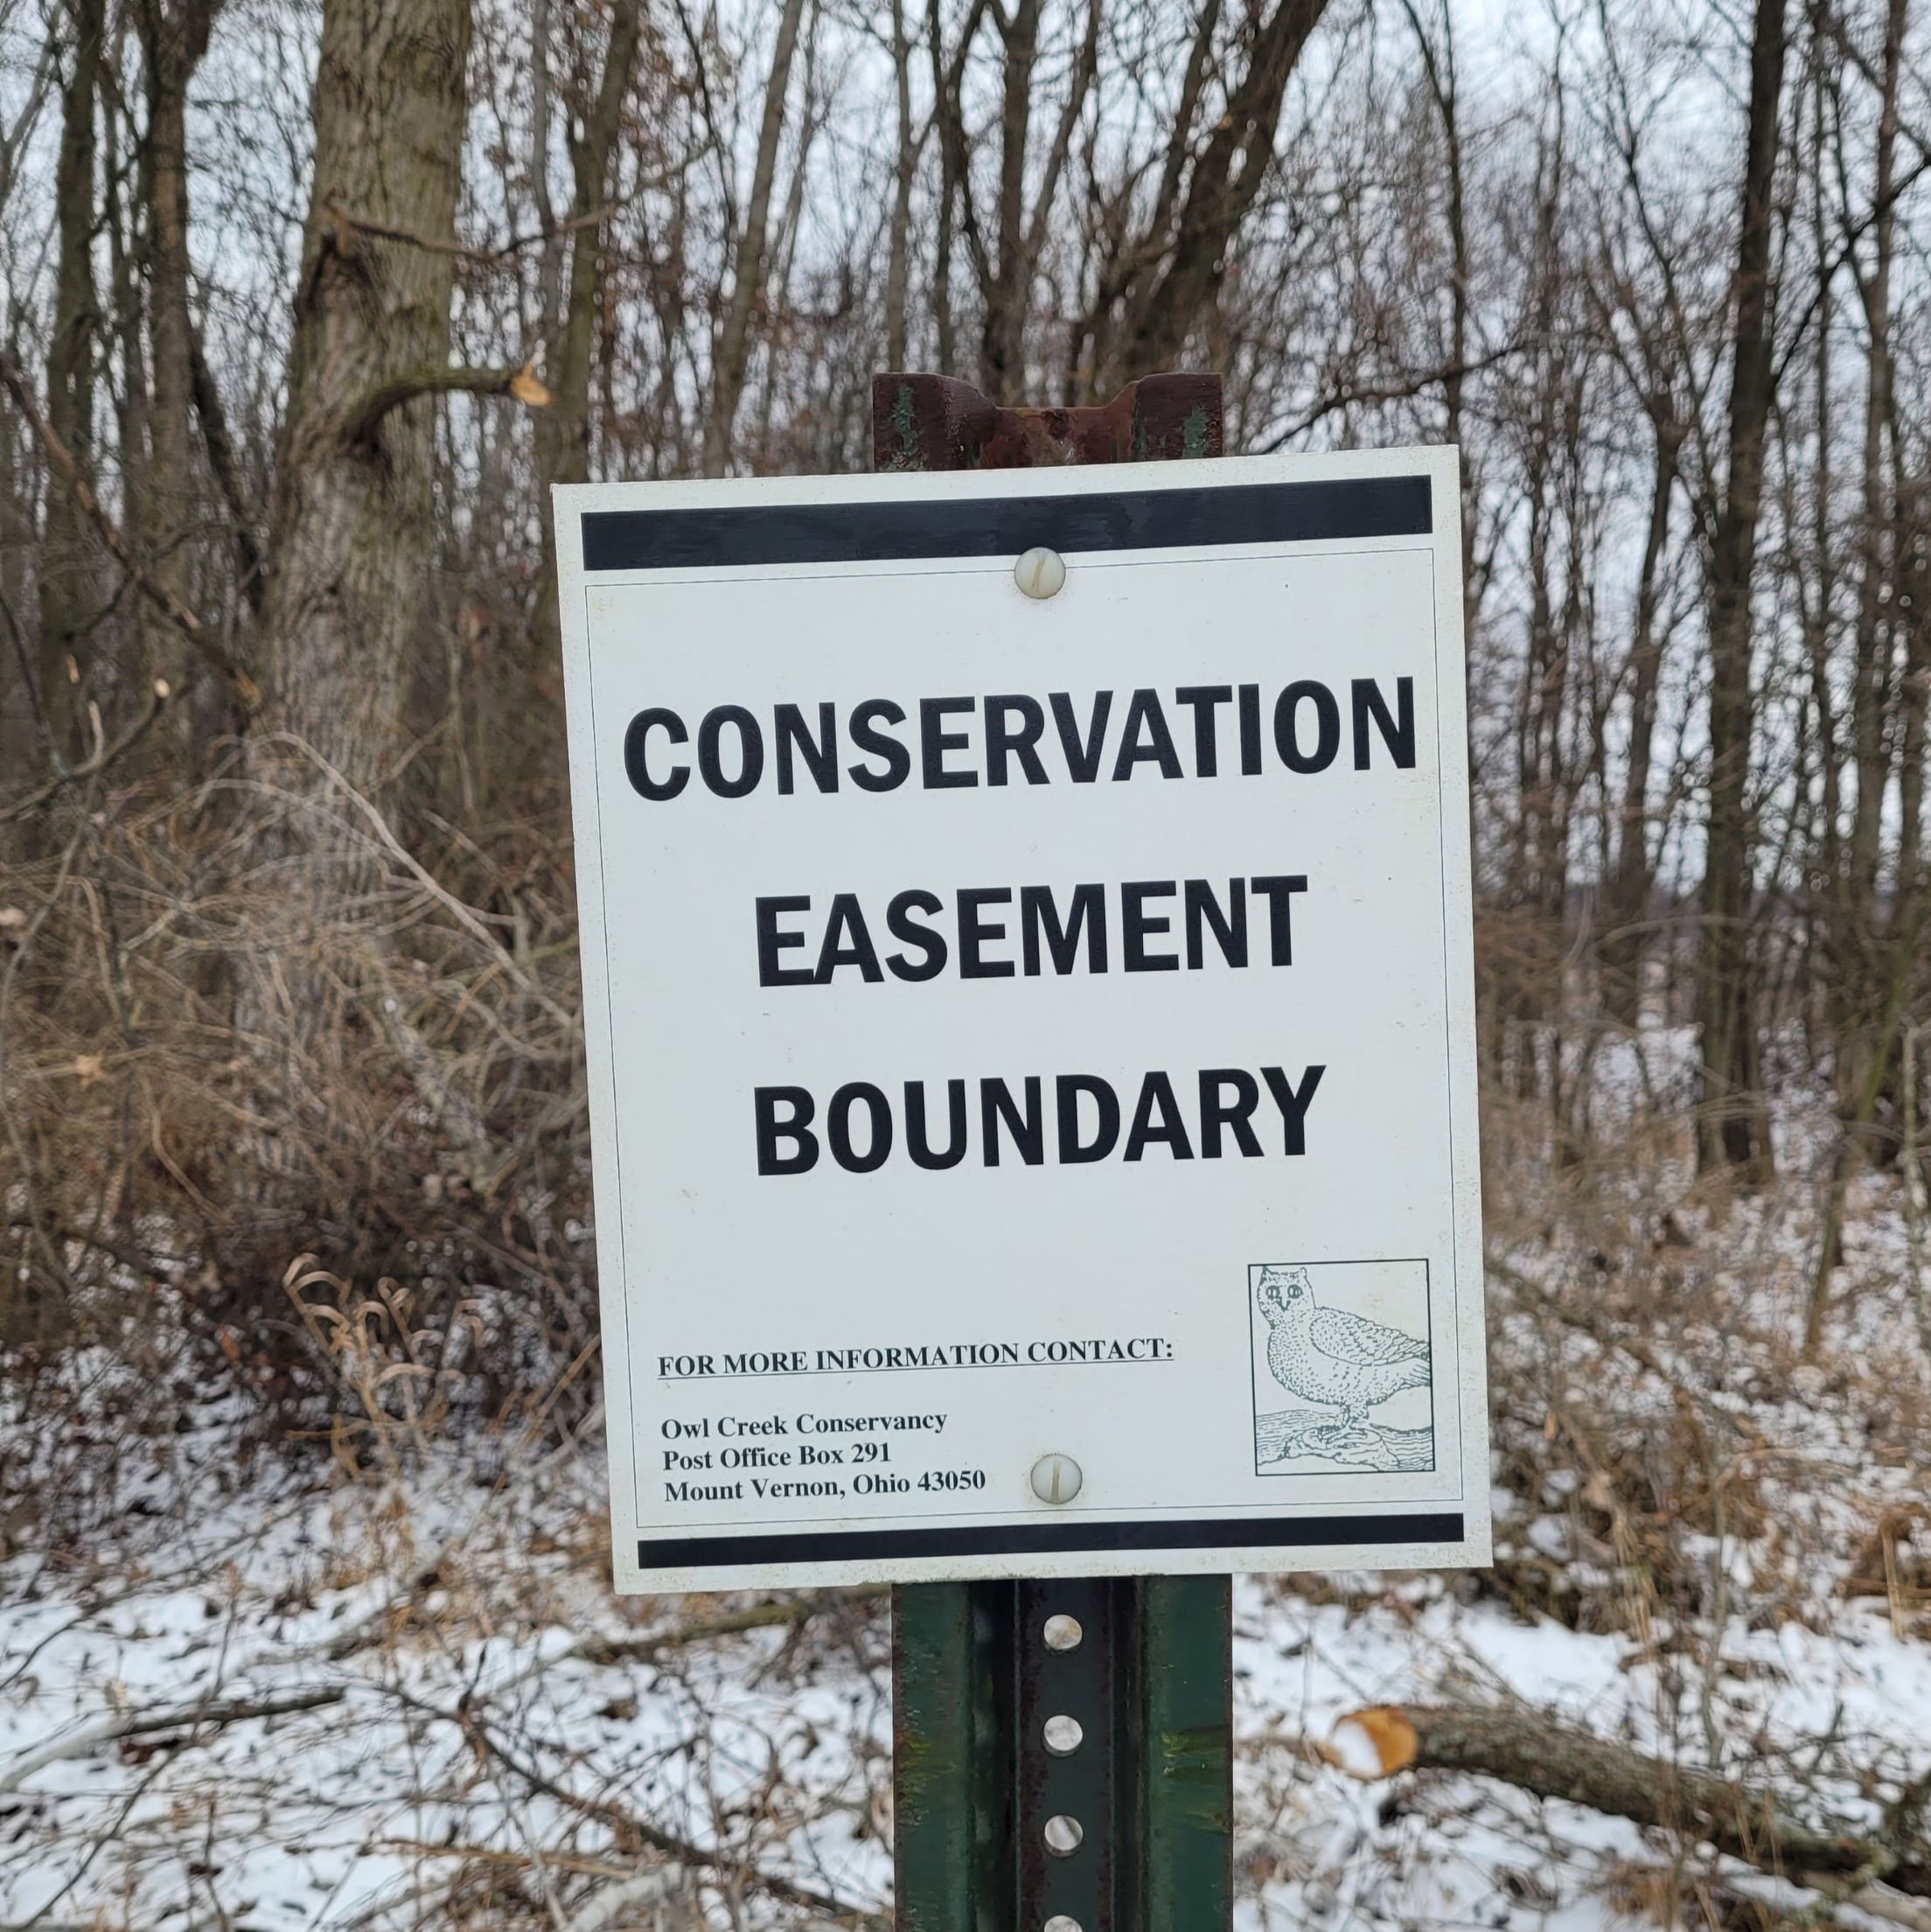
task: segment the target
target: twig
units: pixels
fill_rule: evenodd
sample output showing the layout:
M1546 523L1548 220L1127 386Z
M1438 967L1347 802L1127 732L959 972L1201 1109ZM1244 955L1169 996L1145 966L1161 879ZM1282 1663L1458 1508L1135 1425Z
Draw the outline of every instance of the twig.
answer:
M456 240L432 237L352 213L332 198L326 205L329 214L338 222L364 234L491 268L526 248L598 225L624 204L614 199L565 221L550 223L533 232L515 235L497 248L479 248ZM665 185L670 178L666 173L640 180L634 192Z
M1790 1890L1827 1891L1830 1903L1840 1904L1907 1932L1931 1932L1931 1908L1879 1883L1862 1886L1847 1892L1821 1881L1810 1884L1803 1874L1762 1875L1773 1882L1768 1892L1755 1873L1732 1876L1718 1874L1697 1880L1717 1901L1744 1908L1749 1915L1739 1922L1841 1929L1839 1932L1855 1932L1851 1922L1831 1912L1823 1902L1800 1908L1788 1897ZM1681 1873L1656 1868L1656 1878L1681 1880Z
M64 480L73 500L102 543L138 590L158 610L220 677L244 713L254 710L261 699L260 689L192 609L150 572L103 508L74 458L42 415L32 391L12 357L0 350L0 384L11 396L45 452L51 467Z
M568 1922L565 1932L602 1932L643 1908L650 1907L690 1887L689 1874L676 1862L669 1862L600 1889Z
M214 1727L325 1707L343 1702L348 1691L338 1686L261 1698L214 1702L157 1710L132 1711L79 1726L23 1754L0 1771L0 1793L10 1792L47 1765L85 1754L101 1744L167 1731Z
M725 1873L753 1885L776 1901L827 1917L882 1926L882 1918L778 1874L767 1873L722 1850L710 1850L642 1819L612 1802L576 1793L551 1779L537 1767L523 1762L469 1711L447 1711L393 1686L391 1693L409 1708L457 1726L478 1750L497 1760L537 1791L578 1815L600 1822L622 1837L628 1837L688 1867Z
M876 1601L889 1594L887 1585L868 1585L802 1595L789 1601L774 1601L682 1625L662 1632L631 1638L588 1637L563 1654L567 1657L603 1665L624 1660L651 1660L666 1651L764 1628L800 1628L824 1612L850 1604Z
M106 744L83 762L53 776L0 810L0 823L12 822L40 806L67 785L105 771L136 743L157 719L172 693L165 680L157 679L153 681L149 702L140 715L111 744Z
M381 846L405 868L416 882L491 952L499 966L568 1036L575 1033L577 1022L550 997L470 906L443 887L401 843L379 809L351 784L343 773L307 741L292 734L278 734L265 743L283 744L310 760L371 827Z

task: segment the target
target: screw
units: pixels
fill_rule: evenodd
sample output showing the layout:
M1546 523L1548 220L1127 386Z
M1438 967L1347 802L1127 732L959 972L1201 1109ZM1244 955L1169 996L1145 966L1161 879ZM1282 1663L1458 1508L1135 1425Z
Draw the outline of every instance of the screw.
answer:
M1083 1728L1076 1719L1068 1715L1056 1714L1048 1718L1042 1726L1042 1739L1047 1751L1055 1757L1069 1757L1078 1749L1084 1739Z
M1062 1613L1049 1616L1043 1624L1042 1635L1048 1648L1056 1651L1069 1651L1078 1647L1083 1639L1083 1629L1076 1617Z
M1079 1849L1084 1838L1083 1826L1078 1820L1066 1814L1056 1814L1046 1820L1042 1835L1048 1851L1056 1857L1070 1857Z
M1042 1457L1035 1464L1030 1474L1031 1488L1041 1501L1054 1504L1070 1503L1079 1492L1083 1483L1083 1473L1078 1464L1070 1456L1055 1453Z
M1035 547L1028 549L1019 557L1014 567L1014 581L1021 591L1030 598L1043 600L1053 596L1063 588L1067 575L1064 561L1056 552L1044 547Z

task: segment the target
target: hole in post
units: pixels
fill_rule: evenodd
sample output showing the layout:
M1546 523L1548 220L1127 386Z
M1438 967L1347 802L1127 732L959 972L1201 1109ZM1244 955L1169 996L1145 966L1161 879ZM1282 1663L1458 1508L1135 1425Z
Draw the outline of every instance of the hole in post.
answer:
M1069 1857L1078 1850L1083 1841L1084 1831L1078 1821L1069 1815L1059 1814L1047 1818L1042 1830L1042 1838L1048 1851L1056 1857Z
M1077 1618L1066 1614L1055 1614L1045 1620L1042 1634L1047 1648L1057 1651L1069 1651L1077 1647L1083 1637L1083 1629Z
M1042 1727L1043 1742L1049 1753L1056 1757L1069 1756L1077 1750L1083 1740L1083 1729L1077 1720L1067 1715L1056 1714L1047 1718Z

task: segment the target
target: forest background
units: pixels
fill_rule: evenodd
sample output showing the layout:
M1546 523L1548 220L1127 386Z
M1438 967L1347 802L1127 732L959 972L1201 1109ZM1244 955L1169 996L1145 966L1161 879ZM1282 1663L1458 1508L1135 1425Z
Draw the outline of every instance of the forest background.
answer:
M526 1452L596 1481L596 1317L548 486L561 481L862 470L875 371L937 369L1012 403L1093 402L1159 369L1219 370L1234 452L1455 443L1460 450L1502 1531L1496 1571L1429 1602L1614 1640L1644 1712L1631 1747L1725 1777L1774 1742L1790 1804L1841 1776L1886 1845L1858 1883L1924 1895L1923 1715L1853 1738L1839 1707L1716 1720L1738 1632L1810 1631L1848 1665L1870 1606L1916 1672L1931 1608L1931 1215L1926 1210L1931 658L1931 31L1921 0L0 0L0 1561L94 1617L108 1559L270 1487L386 1498L337 1538L374 1537L405 1629L429 1587L393 1530L453 1469L495 1494ZM498 1817L473 1895L556 1921L610 1874L545 1865L546 1832L651 1847L547 1794L533 1839ZM1676 1860L1616 1907L1711 1916L1732 1866L1793 1871L1790 1846L1665 1809ZM66 1887L198 1884L119 1843L50 1801L23 1840ZM736 1910L819 1910L759 1885L789 1858L685 1819L678 1862L711 1912L727 1840ZM1247 1813L1253 1895L1332 1880ZM1298 1603L1394 1615L1396 1586L1267 1594L1249 1634ZM854 1682L875 1676L876 1614L844 1607ZM668 1612L594 1600L614 1629ZM1467 1698L1417 1665L1421 1694Z

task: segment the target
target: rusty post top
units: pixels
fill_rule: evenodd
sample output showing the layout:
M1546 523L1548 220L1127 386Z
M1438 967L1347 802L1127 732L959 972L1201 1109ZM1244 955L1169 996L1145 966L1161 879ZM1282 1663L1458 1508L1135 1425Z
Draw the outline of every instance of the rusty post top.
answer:
M1105 405L1062 408L1005 407L994 403L963 380L930 373L884 373L873 377L873 464L877 472L1023 468L1220 456L1223 446L1222 383L1218 373L1161 373L1131 381Z

